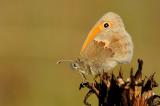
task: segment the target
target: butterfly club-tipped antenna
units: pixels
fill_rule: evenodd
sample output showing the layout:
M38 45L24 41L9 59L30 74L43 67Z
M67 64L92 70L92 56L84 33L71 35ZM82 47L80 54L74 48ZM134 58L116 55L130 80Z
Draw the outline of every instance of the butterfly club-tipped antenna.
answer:
M73 60L66 60L62 59L56 62L58 63L55 64L60 64L64 62L73 62Z

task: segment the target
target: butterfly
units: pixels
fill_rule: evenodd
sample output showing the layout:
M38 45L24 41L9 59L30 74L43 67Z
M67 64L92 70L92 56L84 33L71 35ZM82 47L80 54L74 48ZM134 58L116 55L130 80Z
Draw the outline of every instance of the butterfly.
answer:
M80 52L80 56L77 58L73 60L61 60L56 63L60 63L64 61L70 61L73 69L78 70L83 77L85 79L86 79L85 75L90 75L95 76L104 72L107 72L111 70L118 64L123 64L130 63L131 60L133 55L133 43L130 35L126 30L124 26L123 22L120 16L117 14L113 12L109 12L104 15L98 21L91 30L88 35L88 36L85 41Z

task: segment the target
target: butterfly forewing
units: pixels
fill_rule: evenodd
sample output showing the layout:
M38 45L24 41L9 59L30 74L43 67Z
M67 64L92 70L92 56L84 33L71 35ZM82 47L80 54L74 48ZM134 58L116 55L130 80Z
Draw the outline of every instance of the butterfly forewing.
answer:
M132 41L130 35L126 32L121 18L117 14L113 13L107 13L101 18L93 28L89 34L83 46L80 55L81 53L81 57L82 57L92 64L92 66L103 67L101 68L107 69L111 69L108 67L114 67L115 63L126 63L130 62L133 52L133 46ZM109 26L106 30L106 28L103 28L103 24L106 23L107 21ZM113 64L114 62L114 65L111 64Z

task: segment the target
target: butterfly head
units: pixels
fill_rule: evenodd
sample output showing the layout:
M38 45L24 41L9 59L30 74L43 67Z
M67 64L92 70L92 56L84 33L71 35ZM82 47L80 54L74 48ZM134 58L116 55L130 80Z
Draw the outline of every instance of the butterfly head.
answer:
M73 62L71 62L71 68L74 70L79 70L79 71L83 69L83 63L79 58L75 58L77 59L73 60Z
M79 70L80 68L79 64L75 62L73 63L71 63L71 68L74 70Z
M63 59L58 61L57 64L60 64L64 62L69 62L69 63L71 67L71 69L76 70L82 70L84 65L83 63L85 62L83 62L78 58L77 58L73 60L63 60Z

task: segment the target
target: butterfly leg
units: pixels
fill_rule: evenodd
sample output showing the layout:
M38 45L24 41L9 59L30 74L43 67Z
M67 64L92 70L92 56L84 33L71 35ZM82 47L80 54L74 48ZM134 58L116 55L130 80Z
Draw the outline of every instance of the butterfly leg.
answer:
M84 82L88 82L86 81L87 79L84 73L80 73L82 77L83 81Z
M116 61L120 66L119 70L121 73L122 69L122 63L115 59L113 60Z
M96 83L96 81L99 77L100 79L101 74L98 74L94 76L93 79Z
M80 84L79 89L80 91L80 89L85 87L89 82L87 82L87 79L84 73L80 72L81 75L83 80Z
M121 73L122 69L122 64L120 62L120 68L119 70Z

